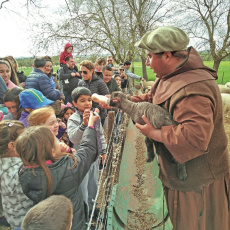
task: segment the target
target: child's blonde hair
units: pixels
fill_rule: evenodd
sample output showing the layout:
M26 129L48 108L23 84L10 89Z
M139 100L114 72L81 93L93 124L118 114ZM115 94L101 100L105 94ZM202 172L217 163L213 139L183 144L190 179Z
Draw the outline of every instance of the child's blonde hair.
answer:
M8 146L9 142L13 141L17 141L16 140L21 133L22 133L25 128L24 124L18 121L12 120L5 120L0 122L0 157L3 157L8 151Z
M55 111L51 106L47 106L49 107L40 108L33 111L32 111L28 117L28 123L29 127L31 126L35 126L45 124L45 123L47 120L51 115L55 115Z

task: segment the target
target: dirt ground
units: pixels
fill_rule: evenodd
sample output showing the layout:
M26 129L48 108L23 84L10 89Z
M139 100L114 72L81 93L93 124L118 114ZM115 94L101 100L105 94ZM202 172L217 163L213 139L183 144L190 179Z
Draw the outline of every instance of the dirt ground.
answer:
M147 178L146 177L147 173L145 169L146 159L146 154L145 156L146 148L144 140L144 136L139 132L141 131L137 130L138 134L136 139L136 143L135 147L137 150L137 152L135 160L136 174L135 173L136 179L132 187L131 192L132 194L138 202L139 204L135 212L131 212L128 219L128 224L127 228L128 230L139 229L137 230L146 229L151 229L151 225L152 227L156 221L151 213L146 213L146 211L150 208L151 204L149 201L149 195L147 191L148 190L147 186L152 184L150 183L145 183L147 182Z

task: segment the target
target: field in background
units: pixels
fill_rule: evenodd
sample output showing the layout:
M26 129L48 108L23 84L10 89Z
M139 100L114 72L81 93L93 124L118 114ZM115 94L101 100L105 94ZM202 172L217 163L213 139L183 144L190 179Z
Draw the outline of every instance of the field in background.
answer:
M222 84L222 77L224 73L223 84L230 81L230 61L222 61L220 64L220 66L218 72L218 78L217 82L218 84ZM134 65L134 70L135 74L139 75L140 77L142 74L142 67L141 62L135 62ZM155 80L155 74L154 74L152 69L150 69L147 65L147 70L148 80ZM204 61L204 64L209 67L212 68L213 68L213 61Z
M217 82L218 84L222 84L222 76L223 78L223 84L227 83L225 82L230 82L230 61L222 61L220 64L220 66L218 72L218 78ZM134 62L134 73L140 76L142 76L142 69L141 62ZM148 80L155 80L155 74L154 74L152 69L150 69L147 65L147 70ZM32 68L21 68L19 69L24 71L26 76L28 76L32 70ZM211 68L213 67L213 61L205 61L204 64ZM60 66L54 66L54 72L56 72L59 67ZM78 66L79 68L79 63ZM131 68L130 69L131 71Z

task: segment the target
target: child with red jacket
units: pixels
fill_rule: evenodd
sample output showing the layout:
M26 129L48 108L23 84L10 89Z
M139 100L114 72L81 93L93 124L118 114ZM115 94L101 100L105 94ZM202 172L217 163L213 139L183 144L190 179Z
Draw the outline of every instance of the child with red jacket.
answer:
M73 50L73 45L69 44L71 43L66 43L65 48L66 49L62 52L61 53L59 59L59 63L61 67L63 65L61 64L66 64L65 58L66 59L67 57L71 57L73 58L72 52Z

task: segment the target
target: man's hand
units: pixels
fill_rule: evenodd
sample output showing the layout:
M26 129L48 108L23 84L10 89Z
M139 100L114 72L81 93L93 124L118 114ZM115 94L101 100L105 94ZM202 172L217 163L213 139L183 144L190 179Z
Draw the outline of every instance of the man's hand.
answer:
M76 71L75 76L79 76L81 75L77 72Z
M75 73L71 73L71 76L74 77L76 76Z
M89 119L90 115L90 110L88 109L86 109L83 114L83 124L86 126L88 126Z
M102 108L107 109L113 109L113 107L111 107L107 104L103 102L100 102L99 104ZM109 98L112 96L110 95L104 95Z
M156 141L161 142L162 142L161 134L161 130L160 129L156 129L155 127L151 125L149 121L145 116L144 114L142 117L142 118L146 124L144 125L140 125L142 124L136 123L135 125L141 132L144 135Z

